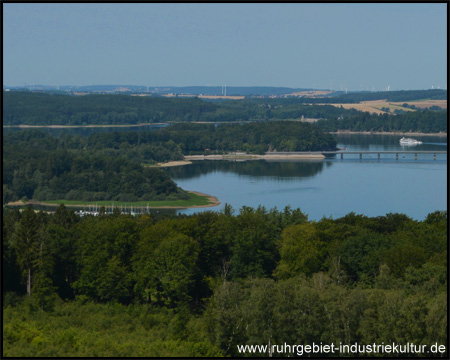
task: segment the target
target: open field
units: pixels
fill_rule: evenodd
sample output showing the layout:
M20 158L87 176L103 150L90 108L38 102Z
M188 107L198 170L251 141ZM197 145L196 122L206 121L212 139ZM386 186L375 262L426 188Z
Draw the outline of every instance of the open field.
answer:
M392 105L392 103L388 103L384 101L369 101L356 104L328 104L337 107L341 107L345 109L355 109L359 111L372 113L379 114L383 114L387 112L380 110L384 107L389 108L391 112L397 109L408 111L415 111L415 110L404 108L398 105Z
M380 109L385 108L389 108L392 113L394 110L415 111L415 110L403 107L401 106L405 103L409 105L413 105L419 108L427 108L433 106L437 106L443 109L447 109L447 100L429 100L417 101L395 102L388 102L385 100L377 100L373 101L366 101L359 103L352 104L347 103L325 104L315 104L318 105L330 105L338 107L342 107L345 109L355 109L360 111L378 114L382 114L387 113Z
M165 208L181 209L186 208L195 208L212 207L220 205L220 203L217 198L209 195L193 191L188 191L191 198L187 200L177 200L155 201L126 202L112 201L90 201L92 202L69 200L63 200L38 201L32 199L26 202L19 201L11 202L5 205L12 206L37 205L57 206L63 204L67 207L76 207L91 206L95 205L99 206L104 206L107 208L124 206L126 207L133 206L133 208L146 208L147 206L152 209Z
M406 102L409 105L413 105L418 108L427 108L433 106L437 106L443 109L447 109L447 100L423 100L419 101L410 101ZM395 105L399 105L401 106L404 102L392 102L391 104Z
M310 91L305 91L295 92L287 95L294 96L314 97L329 95L328 94L332 93L332 91L322 90L314 90Z

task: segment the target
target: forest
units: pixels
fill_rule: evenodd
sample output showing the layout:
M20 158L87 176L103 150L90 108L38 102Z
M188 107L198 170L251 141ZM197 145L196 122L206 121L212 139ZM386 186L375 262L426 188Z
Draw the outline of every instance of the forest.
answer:
M24 357L39 356L49 357L92 356L100 357L139 356L242 356L236 346L244 344L300 344L325 343L361 344L384 343L447 344L447 211L432 212L421 222L402 214L369 217L352 213L337 219L325 218L313 222L299 209L272 209L243 207L237 211L227 204L222 212L207 211L193 215L172 216L159 214L133 216L116 213L79 217L62 205L53 214L32 211L4 210L2 220L3 262L3 355ZM448 352L426 356L448 356Z
M402 114L387 114L377 115L325 104L330 103L356 103L363 100L388 99L388 101L402 101L426 99L446 99L448 93L443 90L425 90L421 91L409 91L345 94L333 97L313 98L289 98L230 100L218 102L204 101L197 98L167 98L152 96L110 95L89 95L79 96L19 91L3 92L3 125L116 125L120 124L133 125L143 123L196 122L230 122L292 120L299 120L303 117L308 118L320 119L320 126L326 131L348 130L355 131L418 131L427 133L447 131L447 111L426 109Z
M183 159L183 155L222 153L232 151L244 151L252 153L263 153L270 150L295 151L335 150L336 140L314 125L297 122L272 122L270 123L224 124L217 126L210 124L177 124L153 131L132 132L95 133L87 137L68 135L56 138L37 130L8 131L4 134L3 151L3 204L20 199L51 200L110 201L125 201L129 202L159 200L176 200L187 199L188 195L174 183L162 169L144 166L160 162Z
M422 222L396 212L372 218L352 212L340 218L311 221L301 209L253 208L245 206L236 210L227 204L221 212L204 211L193 215L171 215L154 211L149 214L134 216L123 214L116 208L111 214L101 208L98 216L79 216L62 204L54 213L2 207L2 261L3 357L236 357L245 355L239 352L238 345L292 344L309 346L313 343L336 344L448 344L447 260L448 222L446 211L431 212ZM189 195L174 183L164 170L149 165L182 158L190 154L216 154L238 151L260 154L269 151L298 151L335 150L337 141L328 132L342 129L358 131L447 131L446 111L423 110L401 114L373 115L326 105L307 105L296 99L250 99L220 103L191 99L174 99L117 95L88 95L83 97L25 92L3 92L3 116L5 124L68 124L72 125L177 122L154 131L95 133L89 136L65 135L54 137L38 130L3 131L3 204L17 200L146 201L164 199L184 199ZM313 124L298 121L302 116L322 119ZM449 357L447 351L426 357ZM192 121L203 121L211 123L193 125ZM294 354L273 354L281 358ZM263 353L246 356L269 356Z
M114 154L97 153L93 150L64 147L58 139L37 130L30 131L6 132L3 141L3 204L20 199L53 200L59 199L89 201L109 200L114 201L129 201L172 200L189 198L186 192L178 187L162 169L144 167L138 162L124 156L114 156Z
M185 155L215 153L226 153L232 151L240 151L263 154L268 151L305 151L336 150L336 141L332 135L324 133L317 125L298 122L288 121L236 124L195 124L181 123L153 131L142 132L100 133L92 134L87 140L89 146L94 146L100 150L103 146L116 149L128 145L139 151L139 146L146 144L154 146L165 144L169 149L171 143L175 143L181 153ZM160 161L163 159L154 159Z
M367 112L362 112L349 116L343 115L343 119L318 120L317 125L325 131L330 131L347 130L352 131L391 132L413 132L432 133L447 132L447 110L441 110L435 111L431 110L422 111L408 112L394 115L386 114L370 114Z

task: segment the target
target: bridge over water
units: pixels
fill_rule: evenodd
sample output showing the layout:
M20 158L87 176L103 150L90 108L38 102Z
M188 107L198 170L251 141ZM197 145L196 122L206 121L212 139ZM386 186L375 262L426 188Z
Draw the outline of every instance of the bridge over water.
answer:
M305 155L312 154L317 155L321 154L325 156L330 155L339 155L340 153L340 158L343 159L344 155L359 154L359 158L362 159L364 154L377 154L377 158L380 159L382 154L396 154L396 159L399 160L399 154L414 154L415 160L419 159L418 158L418 154L433 154L433 158L435 161L438 154L447 154L447 151L406 151L402 150L380 151L356 151L339 150L335 151L321 151L299 152L266 152L267 155Z

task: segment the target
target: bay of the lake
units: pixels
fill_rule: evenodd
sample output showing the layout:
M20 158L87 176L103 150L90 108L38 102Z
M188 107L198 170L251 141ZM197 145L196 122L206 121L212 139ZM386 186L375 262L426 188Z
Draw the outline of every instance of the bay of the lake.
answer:
M324 217L339 218L351 212L368 216L382 216L388 213L401 213L417 220L422 220L431 212L438 210L447 210L447 154L438 154L435 161L432 154L419 154L415 160L415 151L447 151L447 137L415 136L424 143L413 147L403 147L399 145L400 135L353 135L336 135L339 148L345 148L350 151L409 151L409 154L400 154L397 161L394 154L382 154L378 160L377 154L363 154L363 158L359 159L359 154L345 155L343 159L338 156L321 160L271 161L259 160L243 161L205 160L195 161L190 165L165 169L174 181L183 189L197 191L218 197L221 205L206 210L222 211L227 202L237 211L244 206L256 207L263 206L268 210L275 207L281 210L288 206L294 209L299 208L312 220L319 220ZM184 209L177 212L184 214L192 214L206 209Z
M332 157L324 160L284 161L266 161L262 160L242 161L195 161L190 165L164 169L182 189L201 192L218 197L221 205L214 207L177 210L176 213L189 214L204 211L222 211L227 202L237 211L244 206L257 207L261 205L269 209L276 207L280 210L289 205L292 209L299 208L312 220L319 220L323 217L339 218L351 212L368 216L382 216L388 213L400 213L405 214L416 220L422 220L431 212L438 210L447 210L447 154L439 154L433 161L433 154L419 154L415 161L414 151L447 151L447 137L435 136L413 136L423 144L410 147L402 147L399 143L400 135L390 135L336 134L337 146L352 151L408 151L408 154L399 154L399 160L395 159L395 154L383 154L379 160L376 154L365 154L361 160L358 154ZM105 128L100 127L86 128L40 128L38 129L59 138L65 134L88 136L93 133L116 131L153 131L166 126L165 124L135 127ZM22 128L4 128L3 131L22 131ZM176 210L160 210L161 212L174 213Z

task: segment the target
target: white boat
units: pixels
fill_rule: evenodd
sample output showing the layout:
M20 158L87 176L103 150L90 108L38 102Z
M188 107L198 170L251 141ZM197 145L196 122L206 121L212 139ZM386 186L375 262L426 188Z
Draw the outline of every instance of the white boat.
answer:
M422 142L415 139L402 137L400 140L400 145L417 145L422 144Z

